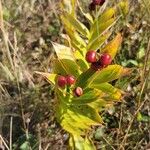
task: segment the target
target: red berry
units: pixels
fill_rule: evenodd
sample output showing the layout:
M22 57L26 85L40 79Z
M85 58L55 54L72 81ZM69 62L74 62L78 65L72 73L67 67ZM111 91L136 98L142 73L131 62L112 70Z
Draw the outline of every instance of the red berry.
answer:
M67 76L66 77L67 85L71 85L75 83L75 81L76 81L74 76L73 75L69 75Z
M106 0L93 0L93 4L96 5L103 5L105 1Z
M83 89L80 87L76 87L74 90L74 92L75 96L80 97L82 94L83 96Z
M106 66L111 64L112 60L111 56L110 55L105 53L106 54L101 54L103 55L99 58L101 59L99 60L102 66Z
M58 86L63 87L67 84L66 78L63 76L58 76L57 81Z
M90 63L93 63L97 61L96 56L97 55L96 51L92 50L91 50L87 52L86 55L86 61Z
M101 0L93 0L93 4L95 5L99 5Z
M92 11L96 9L96 5L92 2L91 4L90 2L89 9L91 11Z

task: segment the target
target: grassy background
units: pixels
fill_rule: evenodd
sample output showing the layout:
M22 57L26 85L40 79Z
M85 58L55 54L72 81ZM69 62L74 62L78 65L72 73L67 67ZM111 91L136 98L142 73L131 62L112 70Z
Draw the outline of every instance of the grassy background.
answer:
M56 122L54 116L53 106L55 103L53 91L53 87L52 87L40 77L35 75L33 71L43 71L48 72L51 68L51 57L53 57L53 50L50 41L60 42L60 33L62 33L63 29L59 20L59 16L58 1L52 0L1 0L0 11L0 85L0 149L6 147L18 150L18 149L25 150L32 149L65 150L67 147L68 134L64 132ZM150 145L149 141L150 137L149 129L150 119L150 76L149 72L150 60L149 56L150 54L150 18L150 0L132 0L130 3L130 10L128 16L118 22L117 26L114 27L114 31L122 30L124 34L124 38L121 50L116 59L116 62L124 66L133 68L134 69L131 75L116 82L116 86L121 87L125 90L125 95L122 102L103 112L103 115L105 126L101 126L92 130L91 137L94 139L97 149L108 150L117 150L121 149L130 150L146 150L150 149ZM82 0L84 7L88 7L89 1ZM118 1L116 0L109 2L114 5Z

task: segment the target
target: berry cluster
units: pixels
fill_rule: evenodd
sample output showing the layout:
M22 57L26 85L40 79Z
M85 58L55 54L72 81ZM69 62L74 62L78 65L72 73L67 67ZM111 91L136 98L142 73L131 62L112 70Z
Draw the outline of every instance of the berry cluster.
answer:
M93 9L94 11L96 7L96 5L102 6L105 2L105 0L94 0L90 3L89 8L92 12Z
M89 50L86 54L86 61L90 63L91 63L91 68L95 70L98 70L107 66L111 64L112 60L111 56L109 54L105 53L99 56L96 51L92 50Z
M57 81L57 83L59 87L63 88L67 85L70 86L74 84L75 84L76 80L74 76L72 75L68 75L66 76L58 76ZM73 91L75 96L79 97L80 96L83 94L83 89L80 87L76 87Z
M68 76L58 76L57 82L58 86L63 88L64 87L67 85L70 86L75 83L75 77L71 75L66 75Z

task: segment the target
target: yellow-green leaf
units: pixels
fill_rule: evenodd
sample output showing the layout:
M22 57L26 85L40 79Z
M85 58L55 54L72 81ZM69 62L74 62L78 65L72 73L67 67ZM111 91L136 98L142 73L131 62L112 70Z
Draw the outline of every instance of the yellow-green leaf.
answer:
M108 20L114 17L115 17L115 15L116 9L114 8L110 8L103 13L103 14L98 17L98 19L96 19L90 31L93 32L94 28L97 28L97 23L99 26L99 24L107 22Z
M71 48L64 45L59 44L54 42L52 42L52 44L56 53L56 54L59 60L60 59L68 59L74 61L75 61L75 58L71 49Z
M73 17L72 15L68 13L64 13L63 18L66 18L68 24L75 30L76 30L84 36L88 38L89 36L89 31L84 24L80 22L77 18Z
M129 11L129 1L127 0L125 0L121 2L117 5L122 13L123 13L123 16L126 16Z
M102 44L106 41L111 34L110 32L108 33L107 33L103 35L100 36L96 39L91 42L89 42L87 49L88 50L92 50L90 49L95 50L96 50L100 48Z
M42 72L35 71L35 73L40 75L44 77L48 82L55 84L55 79L57 75L57 74L46 73Z
M94 32L90 32L90 36L91 34L90 38L89 43L91 43L99 38L102 34L103 33L107 31L115 22L115 20L116 19L112 18L110 19L105 22L103 22L99 24L96 24L98 25L91 30Z
M95 23L94 22L93 18L90 13L86 13L84 12L82 7L79 2L80 1L76 1L78 2L78 6L83 15L87 18L85 19L88 19L89 23L91 24Z
M100 111L100 109L107 106L108 102L102 99L97 99L97 100L90 103L88 105L95 109L95 110ZM109 103L110 103L110 102L109 101Z
M74 53L74 55L76 59L76 63L77 63L79 67L82 72L86 71L89 67L89 65L83 56L83 54L82 56L80 52L76 50Z
M99 84L100 83L96 83L94 84L93 84L89 87L94 88L95 88L99 90L100 90L105 93L105 98L107 95L107 98L109 98L113 100L120 100L121 96L121 90L118 89L111 85L112 84L107 83L103 83Z
M100 97L102 92L98 90L94 89L90 89L86 92L85 90L84 93L82 96L78 97L74 97L71 99L72 101L73 106L75 104L76 105L87 104L97 100L97 98L99 98Z
M73 135L73 133L70 137L69 141L69 145L71 149L72 150L96 150L96 149L93 143L90 139L86 137L84 138L80 136L76 135Z
M76 2L77 4L76 0L69 0L71 1L65 0L61 0L63 1L59 4L61 4L61 8L69 13L73 16L75 16L76 12L75 13L76 7Z
M76 82L75 86L77 86L75 87L79 86L83 88L86 86L87 82L87 80L96 72L92 69L90 68L81 74L80 75L77 79Z
M89 86L93 84L98 84L106 82L110 82L121 77L123 72L123 67L119 65L109 65L109 66L101 70L94 73L87 81L87 86Z
M56 116L57 120L65 130L72 134L79 135L83 135L85 134L85 130L90 129L92 125L98 125L102 122L102 118L101 118L96 110L89 106L85 104L77 105L73 105L71 101L69 101L69 97L63 95L63 93L58 89L56 92L56 93L58 100L58 104L56 108Z
M75 64L77 63L69 59L61 59L59 60L58 58L56 61L55 59L53 64L54 66L53 67L54 73L64 75L71 74L69 75L74 75L76 77L80 76L79 75L79 69L77 64Z
M109 43L101 50L102 53L106 53L110 54L112 58L114 58L117 52L118 51L120 46L122 42L122 37L120 33L118 33L116 37Z

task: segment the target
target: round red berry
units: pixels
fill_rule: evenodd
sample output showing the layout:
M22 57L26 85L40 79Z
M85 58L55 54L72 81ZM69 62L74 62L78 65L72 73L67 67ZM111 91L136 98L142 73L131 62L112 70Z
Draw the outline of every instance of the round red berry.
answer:
M99 5L101 0L93 0L93 4L95 5Z
M73 75L69 75L67 76L66 77L67 85L71 85L75 83L75 81L76 81L74 76Z
M96 59L97 54L96 51L92 50L91 50L87 52L86 55L86 61L90 63L93 63L97 61L97 57Z
M57 81L58 86L63 87L67 84L67 81L65 77L63 76L58 76Z
M83 89L80 87L76 87L74 90L74 92L75 96L80 97L82 94L83 96Z
M99 61L100 61L101 65L104 66L110 65L112 61L112 59L110 55L105 53L106 54L102 54Z
M96 5L103 5L105 1L106 0L93 0L93 4Z

